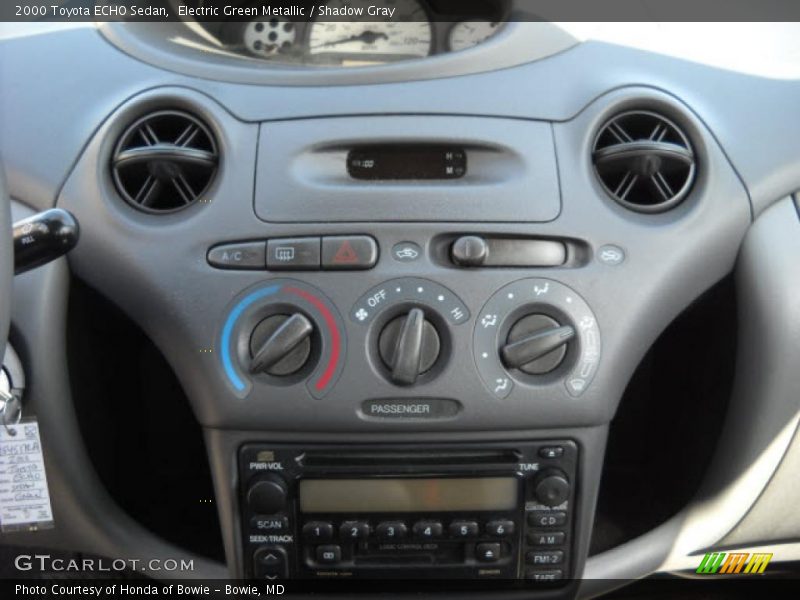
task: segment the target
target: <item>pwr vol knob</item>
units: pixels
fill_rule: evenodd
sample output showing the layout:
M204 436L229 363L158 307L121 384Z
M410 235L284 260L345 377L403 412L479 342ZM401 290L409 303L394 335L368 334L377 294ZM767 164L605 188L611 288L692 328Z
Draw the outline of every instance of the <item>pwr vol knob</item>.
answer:
M282 511L285 509L287 501L287 490L286 485L283 479L274 475L269 475L261 478L252 484L249 489L247 495L247 504L254 513L262 515L271 515Z

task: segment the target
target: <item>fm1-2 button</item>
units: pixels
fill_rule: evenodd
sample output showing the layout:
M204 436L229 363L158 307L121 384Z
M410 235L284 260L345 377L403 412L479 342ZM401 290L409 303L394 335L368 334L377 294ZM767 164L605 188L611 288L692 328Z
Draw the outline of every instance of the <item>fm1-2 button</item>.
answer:
M379 539L387 541L402 539L406 537L407 533L407 526L402 522L398 521L396 522L381 522L376 528L376 534Z
M501 551L501 545L498 543L481 543L476 545L476 558L482 562L495 562L500 559Z
M326 236L322 238L322 268L326 270L363 270L372 268L376 264L378 256L378 247L376 241L368 236L362 235L358 236Z
M552 565L561 564L563 561L563 552L558 550L554 551L528 551L526 554L526 564L535 565L539 566L544 565Z

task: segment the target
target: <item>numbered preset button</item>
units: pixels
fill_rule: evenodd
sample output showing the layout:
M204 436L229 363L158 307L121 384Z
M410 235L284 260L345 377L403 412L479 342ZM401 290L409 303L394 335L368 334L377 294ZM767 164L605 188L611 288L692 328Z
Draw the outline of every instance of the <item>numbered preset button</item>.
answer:
M370 533L370 527L368 523L363 521L343 521L339 529L340 538L344 540L357 540L366 539Z
M433 521L421 521L414 524L413 531L415 537L421 539L432 539L442 537L443 527L441 522Z
M469 538L477 536L479 531L478 523L473 521L454 521L449 526L449 533L451 537L458 538Z
M495 520L487 523L485 529L486 534L488 535L500 537L510 535L514 532L515 526L514 521L504 520Z
M313 521L305 524L302 531L304 539L311 541L326 541L332 539L334 530L331 523L319 521Z
M389 522L381 522L376 528L376 534L378 538L384 541L390 541L404 539L407 535L408 531L405 523L398 521L393 521Z

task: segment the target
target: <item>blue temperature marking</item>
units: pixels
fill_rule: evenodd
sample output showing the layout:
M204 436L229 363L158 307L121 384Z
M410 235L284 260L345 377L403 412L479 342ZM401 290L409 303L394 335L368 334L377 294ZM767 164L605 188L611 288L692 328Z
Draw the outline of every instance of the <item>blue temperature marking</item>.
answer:
M221 341L222 355L222 361L225 372L234 387L239 391L244 391L246 384L240 377L233 366L233 362L231 358L230 347L231 336L237 320L246 309L256 301L278 292L283 286L279 284L263 288L252 292L243 298L230 312L223 328Z

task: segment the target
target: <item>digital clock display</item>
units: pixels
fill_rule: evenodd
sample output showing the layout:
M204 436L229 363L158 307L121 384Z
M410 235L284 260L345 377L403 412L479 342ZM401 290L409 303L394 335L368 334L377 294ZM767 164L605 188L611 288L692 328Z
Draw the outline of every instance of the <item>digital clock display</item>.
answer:
M367 180L426 180L455 179L463 177L467 171L467 158L465 149L457 147L428 145L386 145L359 148L351 150L347 157L347 169L350 176L356 179Z

